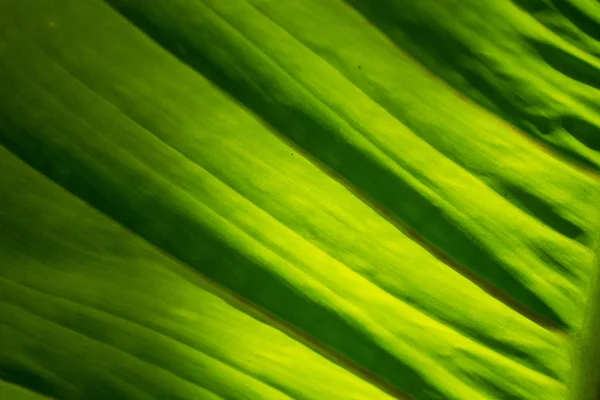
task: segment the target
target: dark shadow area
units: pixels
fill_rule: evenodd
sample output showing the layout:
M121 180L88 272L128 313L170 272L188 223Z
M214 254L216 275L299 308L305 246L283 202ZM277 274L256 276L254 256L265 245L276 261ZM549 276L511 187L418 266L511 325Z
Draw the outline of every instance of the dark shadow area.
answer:
M536 51L545 62L559 72L568 77L587 85L600 90L600 71L585 61L561 49L543 41L533 39L528 41L529 43Z
M34 372L34 368L23 366L16 360L12 360L11 364L5 363L0 364L0 379L50 398L61 398L60 394L56 389L53 384L44 377ZM10 399L3 399L6 400L12 400Z
M504 182L504 184L510 194L509 200L514 201L515 205L524 211L537 219L543 224L549 227L567 237L576 240L585 233L583 229L559 214L543 199L536 196L528 192L524 189Z
M600 127L593 124L588 121L572 115L566 115L561 118L561 123L565 130L584 145L593 150L600 151Z
M600 40L600 22L596 20L574 5L568 0L550 0L557 10L567 18L584 33L596 40Z

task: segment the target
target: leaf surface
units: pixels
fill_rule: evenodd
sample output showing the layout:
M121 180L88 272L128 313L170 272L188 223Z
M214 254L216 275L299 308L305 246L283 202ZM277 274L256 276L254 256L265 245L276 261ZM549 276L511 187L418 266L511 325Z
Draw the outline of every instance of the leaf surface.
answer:
M547 19L516 1L469 2L457 9L454 2L385 2L362 1L174 0L169 2L74 0L2 0L1 4L0 81L0 179L1 316L0 378L53 398L302 399L566 399L574 368L572 335L583 328L597 270L592 249L599 229L598 132L597 41L559 9ZM571 4L590 19L599 9ZM556 66L557 58L571 64Z

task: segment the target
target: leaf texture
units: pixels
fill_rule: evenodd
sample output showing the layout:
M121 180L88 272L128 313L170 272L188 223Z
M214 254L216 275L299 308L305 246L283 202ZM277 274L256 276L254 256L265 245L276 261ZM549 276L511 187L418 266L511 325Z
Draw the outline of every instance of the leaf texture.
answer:
M587 310L598 273L593 250L599 236L600 62L595 28L600 27L600 7L593 1L460 0L417 1L127 0L0 0L0 316L0 390L27 390L55 399L567 399L576 368L575 336L589 325Z

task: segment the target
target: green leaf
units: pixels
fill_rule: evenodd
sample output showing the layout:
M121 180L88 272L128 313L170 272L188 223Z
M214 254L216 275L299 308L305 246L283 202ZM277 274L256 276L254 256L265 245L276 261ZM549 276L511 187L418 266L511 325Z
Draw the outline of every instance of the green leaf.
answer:
M589 343L598 270L593 250L600 235L600 58L596 28L600 27L600 7L592 1L494 0L285 1L263 0L0 0L0 388L14 398L39 395L59 399L545 399L567 399L584 385L577 343Z

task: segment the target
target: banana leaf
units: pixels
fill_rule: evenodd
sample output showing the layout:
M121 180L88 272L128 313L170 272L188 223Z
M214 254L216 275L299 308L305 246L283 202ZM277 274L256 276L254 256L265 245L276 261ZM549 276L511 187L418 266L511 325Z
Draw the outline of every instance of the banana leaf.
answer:
M304 399L309 400L461 399L594 400L599 388L600 266L596 255L600 239L600 3L591 0L0 0L0 399Z

